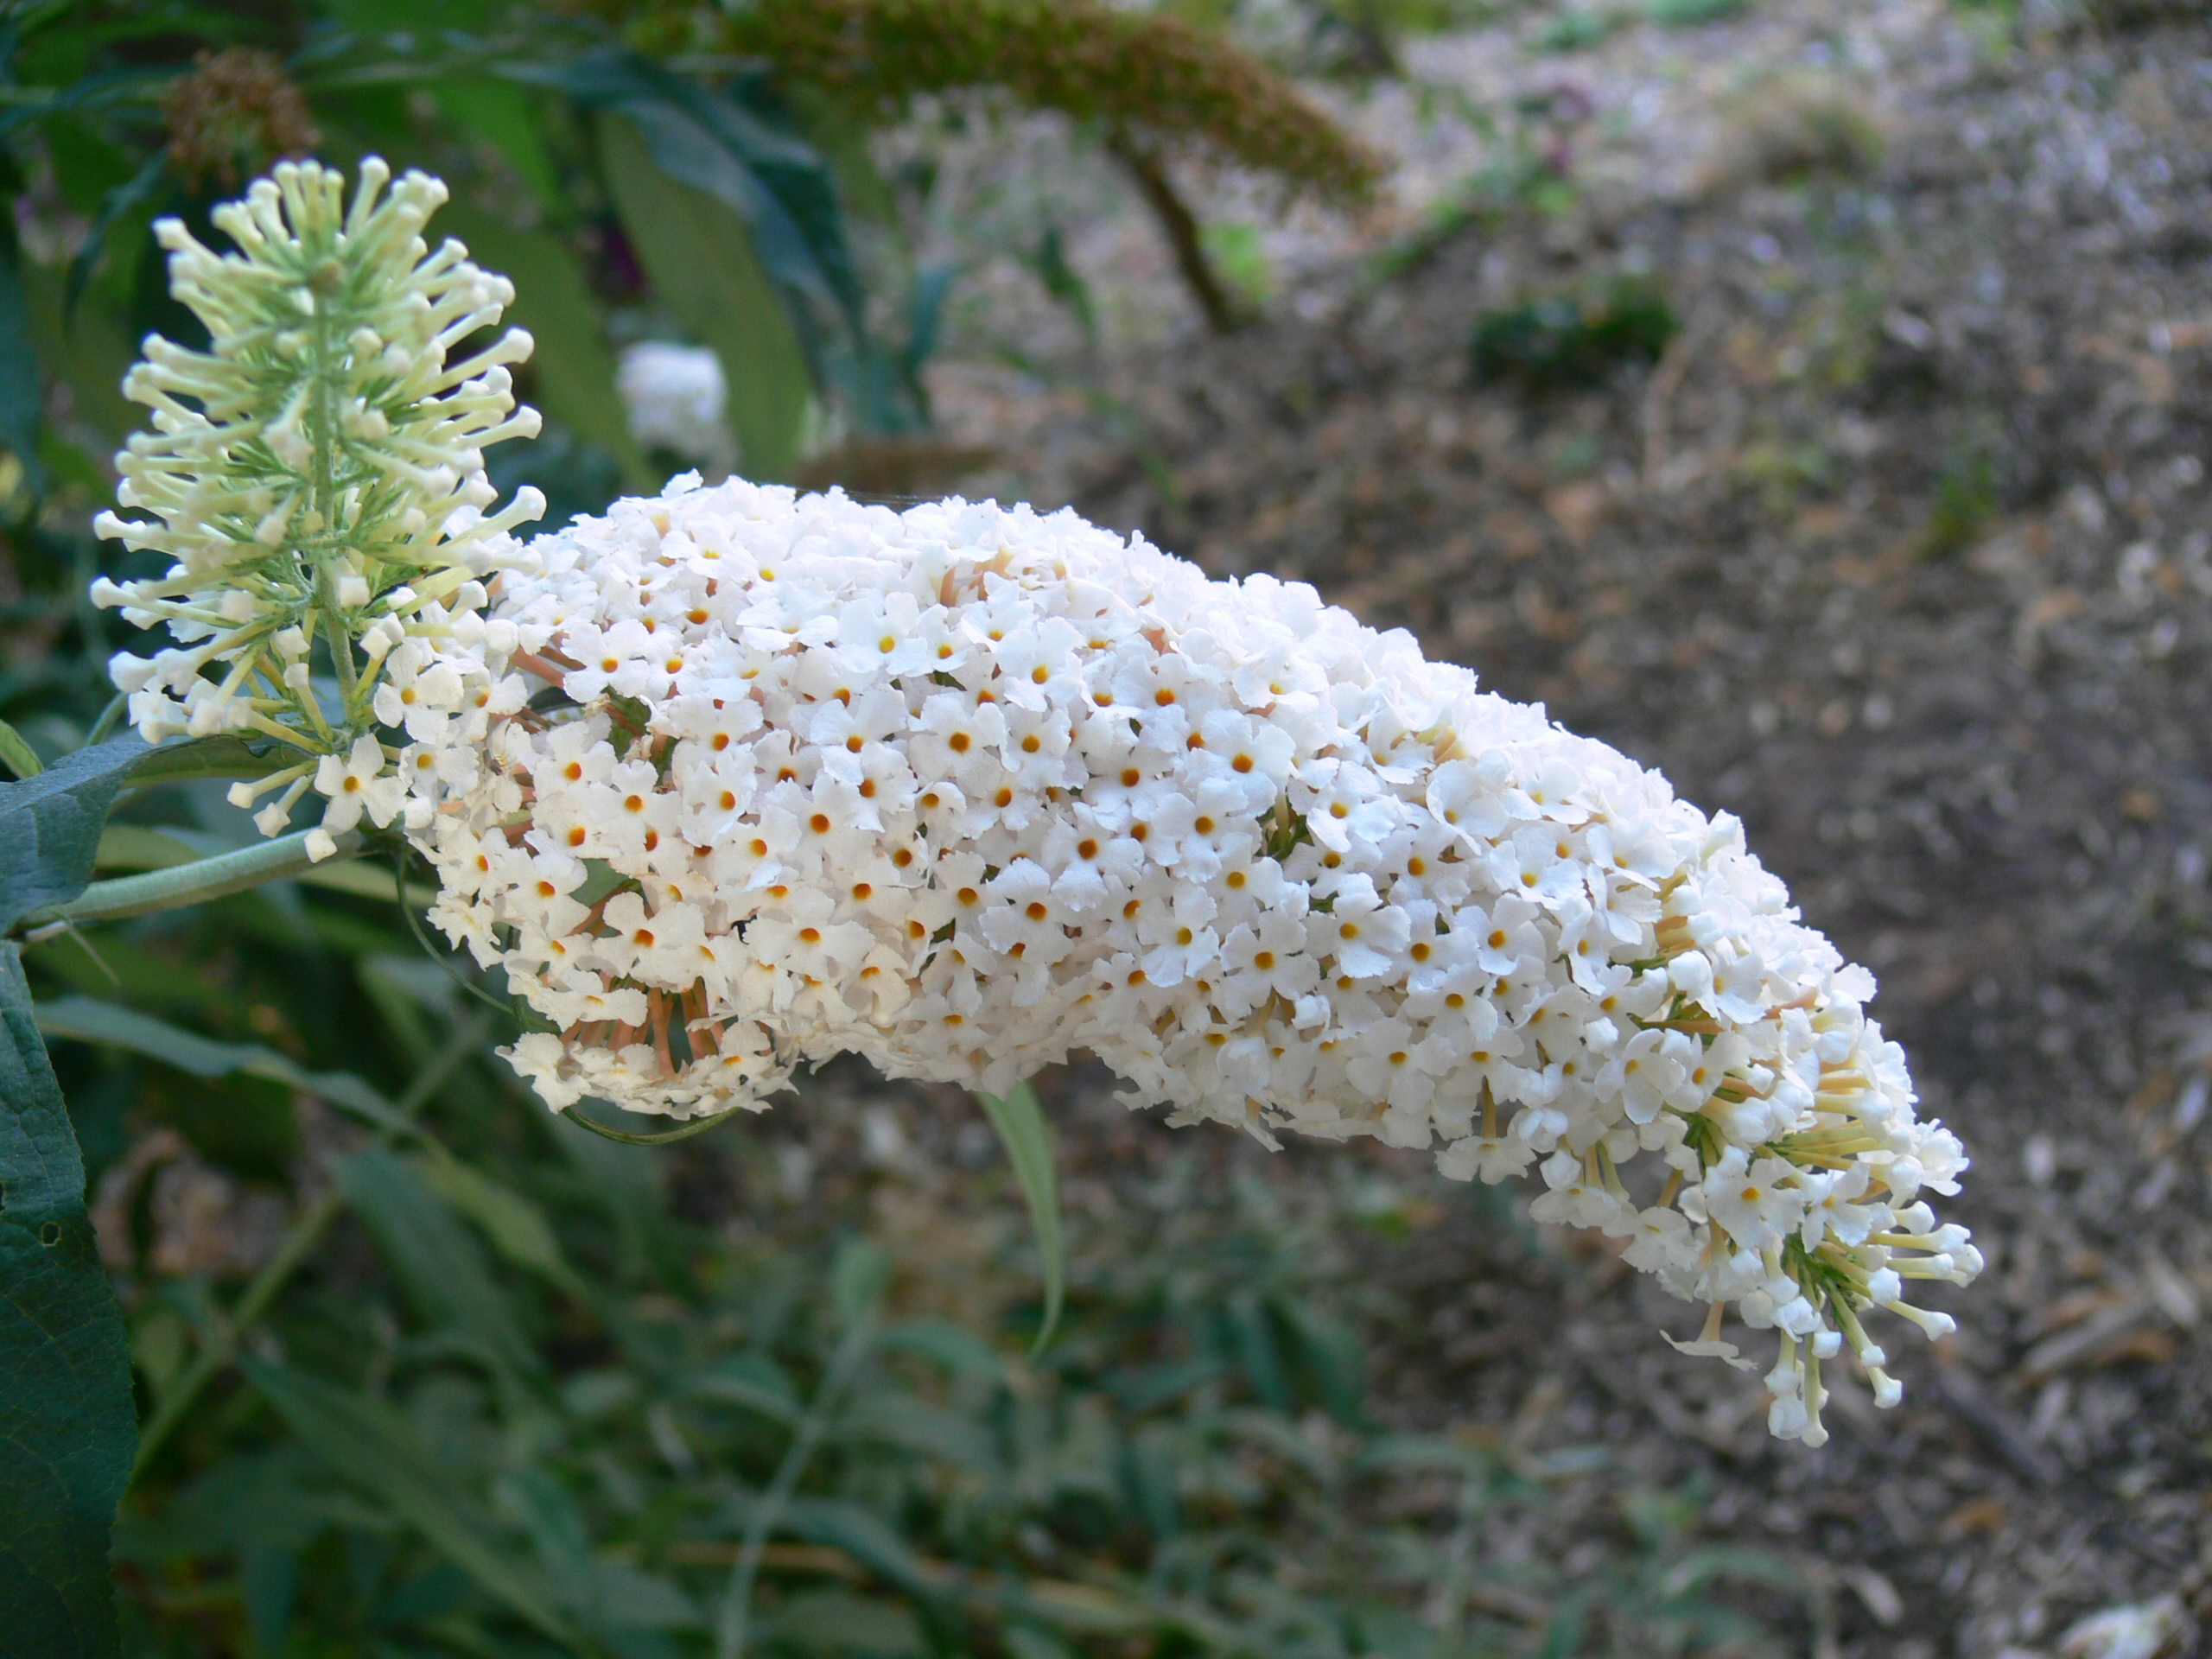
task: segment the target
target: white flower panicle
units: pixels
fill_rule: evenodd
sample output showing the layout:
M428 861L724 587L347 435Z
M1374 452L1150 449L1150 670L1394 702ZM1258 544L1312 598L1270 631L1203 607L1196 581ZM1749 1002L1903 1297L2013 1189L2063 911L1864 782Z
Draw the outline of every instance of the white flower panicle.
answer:
M695 476L532 543L533 564L505 574L486 635L499 715L480 752L442 728L415 745L438 810L416 839L442 880L433 918L550 1022L508 1052L552 1106L591 1096L677 1118L759 1106L803 1064L854 1051L887 1071L1001 1092L1039 1066L1088 1049L1173 1119L1434 1148L1447 1176L1490 1180L1540 1168L1539 1217L1600 1229L1672 1292L1712 1310L1688 1350L1749 1365L1719 1334L1723 1306L1780 1336L1772 1428L1819 1443L1823 1361L1850 1343L1885 1405L1898 1393L1860 1319L1878 1304L1936 1333L1949 1321L1902 1300L1907 1279L1969 1280L1980 1261L1961 1228L1938 1226L1921 1192L1953 1192L1965 1158L1948 1131L1917 1120L1902 1054L1860 1011L1873 982L1802 925L1726 816L1708 820L1655 774L1422 657L1408 634L1372 632L1299 584L1209 582L1193 567L1061 514L947 501L905 512Z
M143 627L165 622L178 644L148 658L118 653L110 671L145 740L237 730L282 745L271 775L232 791L239 804L282 791L255 822L274 835L310 786L328 797L316 852L366 813L380 825L404 810L411 781L395 775L377 730L432 711L461 721L487 685L476 642L485 575L514 547L507 530L543 512L543 496L527 486L498 515L482 460L486 446L538 431L537 412L515 407L508 367L530 355L531 337L516 328L457 363L448 354L512 302L512 284L475 267L455 240L432 251L419 233L448 193L440 181L411 171L393 184L385 162L366 160L349 209L340 175L315 162L286 163L211 216L239 251L217 255L174 219L156 223L175 293L208 327L212 346L203 353L150 335L124 391L153 410L152 430L135 435L117 458L119 505L152 517L99 516L97 532L175 561L162 577L93 584L92 597ZM323 641L335 684L326 695L309 671L315 641Z

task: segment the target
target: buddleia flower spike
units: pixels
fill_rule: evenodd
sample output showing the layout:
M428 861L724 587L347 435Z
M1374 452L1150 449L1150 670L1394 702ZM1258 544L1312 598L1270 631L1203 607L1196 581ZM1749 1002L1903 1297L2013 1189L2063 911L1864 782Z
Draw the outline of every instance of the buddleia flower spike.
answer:
M1818 1445L1827 1361L1847 1346L1883 1406L1900 1393L1866 1320L1877 1309L1940 1335L1950 1319L1904 1300L1914 1281L1969 1281L1982 1265L1963 1228L1939 1224L1924 1195L1955 1193L1966 1156L1949 1130L1920 1116L1902 1052L1862 1011L1874 982L1806 925L1726 815L1708 817L1628 757L1477 687L1472 675L1265 575L1229 583L1075 517L948 499L903 512L736 480L704 489L694 474L531 543L531 565L506 574L494 610L519 647L492 657L503 715L415 839L440 878L430 918L550 1022L505 1052L552 1108L591 1097L685 1121L762 1106L803 1066L853 1051L884 1071L998 1093L1080 1049L1122 1075L1130 1103L1238 1127L1272 1146L1284 1134L1431 1149L1446 1177L1492 1182L1537 1172L1536 1218L1596 1230L1704 1317L1687 1351L1752 1367L1722 1330L1726 1311L1777 1342L1770 1427Z
M509 366L530 356L531 335L514 328L456 362L454 349L499 321L514 290L449 238L433 251L420 233L448 193L439 180L412 171L393 182L386 164L366 159L348 207L340 174L317 162L284 163L211 216L238 251L219 255L173 218L156 223L175 292L211 335L206 352L150 335L123 390L154 413L117 457L118 505L151 516L99 515L98 533L174 561L162 576L93 584L92 597L143 628L165 623L175 644L148 658L118 653L110 671L145 741L229 731L272 740L271 772L231 791L241 807L273 794L254 819L264 834L277 835L309 789L327 798L308 851L321 858L359 820L426 822L435 779L398 773L399 740L480 733L494 709L481 653L485 576L514 554L509 530L543 513L541 493L526 486L499 513L483 461L486 446L538 432L537 411L515 406Z

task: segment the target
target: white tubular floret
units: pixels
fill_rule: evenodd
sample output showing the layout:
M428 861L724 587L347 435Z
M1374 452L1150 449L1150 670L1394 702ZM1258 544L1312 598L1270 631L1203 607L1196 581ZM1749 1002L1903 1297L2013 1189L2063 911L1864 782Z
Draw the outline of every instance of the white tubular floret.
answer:
M423 804L414 834L442 882L435 918L551 1022L511 1058L555 1107L589 1096L678 1118L759 1107L802 1065L852 1051L888 1072L1001 1091L1040 1066L1086 1049L1128 1080L1129 1103L1236 1126L1272 1145L1281 1131L1434 1149L1446 1175L1495 1180L1541 1166L1536 1215L1627 1237L1626 1259L1711 1311L1691 1351L1736 1362L1721 1309L1782 1333L1776 1432L1820 1442L1823 1359L1865 1352L1885 1403L1895 1395L1857 1314L1887 1303L1935 1332L1941 1317L1896 1303L1903 1277L1960 1276L1976 1259L1890 1173L1958 1166L1948 1135L1916 1119L1901 1060L1858 1007L1872 984L1804 925L1726 817L1708 819L1653 772L1476 686L1473 676L1269 577L1228 582L1076 518L951 500L895 512L842 498L690 478L539 540L500 578L482 696L431 696L420 671L399 770ZM565 705L524 706L550 685Z

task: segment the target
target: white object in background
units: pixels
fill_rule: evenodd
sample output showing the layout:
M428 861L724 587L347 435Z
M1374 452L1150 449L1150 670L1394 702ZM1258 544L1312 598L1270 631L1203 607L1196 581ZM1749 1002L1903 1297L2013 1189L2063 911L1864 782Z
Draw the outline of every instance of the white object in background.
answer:
M2123 1605L2104 1611L2076 1624L2062 1637L2058 1651L2063 1659L2169 1659L2193 1649L2194 1624L2177 1597L2168 1595L2144 1604Z
M619 359L616 388L625 404L630 431L642 448L666 449L683 460L725 474L736 465L735 446L724 419L728 390L720 360L710 349L648 340L625 348Z

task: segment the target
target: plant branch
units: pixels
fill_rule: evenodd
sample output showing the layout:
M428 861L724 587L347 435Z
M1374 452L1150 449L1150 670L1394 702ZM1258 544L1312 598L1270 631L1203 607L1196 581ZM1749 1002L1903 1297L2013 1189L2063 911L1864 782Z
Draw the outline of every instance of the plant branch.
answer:
M26 928L58 926L60 923L112 919L208 901L275 880L300 874L315 865L305 851L308 831L299 831L273 841L143 874L93 883L71 901L41 909L23 919ZM337 836L338 857L352 856L361 851L365 842L357 830Z
M1198 219L1176 190L1160 159L1123 133L1109 136L1104 147L1131 176L1168 239L1177 269L1215 334L1229 334L1249 320L1249 315L1224 286L1206 255Z

